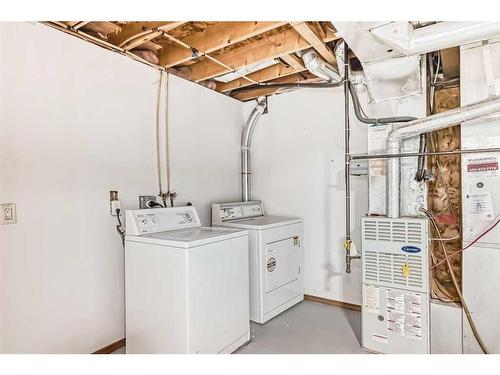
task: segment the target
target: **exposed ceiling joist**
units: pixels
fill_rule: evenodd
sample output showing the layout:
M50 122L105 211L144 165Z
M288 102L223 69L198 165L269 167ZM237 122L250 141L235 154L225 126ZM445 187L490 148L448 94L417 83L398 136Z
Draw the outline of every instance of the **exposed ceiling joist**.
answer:
M292 74L300 72L306 69L303 67L296 68L289 65L288 66L283 64L279 63L247 75L247 77L258 82L264 82L278 78L288 76ZM217 91L224 92L252 85L252 83L246 79L240 78L226 83L217 83Z
M208 28L202 32L191 35L181 39L182 42L199 51L206 53L210 53L222 48L224 48L252 37L286 24L286 22L267 22L254 21L250 22L221 22ZM174 44L159 56L159 64L165 67L169 67L186 62L194 58L192 51L185 48L179 45Z
M287 63L287 64L296 69L305 69L304 65L301 59L294 54L290 54L288 55L284 55L280 56L281 59Z
M214 56L220 61L236 70L252 64L254 64L296 52L309 47L309 43L305 40L293 29L288 29L280 33L254 41L248 44L225 53ZM210 61L205 60L183 69L184 74L189 79L197 82L215 77L231 71Z
M77 30L81 28L90 22L91 21L80 21L76 23L72 26L73 28L73 29Z
M284 91L285 89L273 87L260 87L256 86L254 89L246 89L231 95L232 97L242 101L247 101L256 98L260 96L266 96L274 94L280 91ZM268 83L306 83L319 82L322 80L308 72L304 72L291 75L286 77L280 78ZM285 90L288 91L293 90L293 88L287 89Z
M83 27L82 25L81 29L85 29L87 31L92 31L99 34L110 37L112 35L114 35L120 32L121 28L121 27L111 22L103 21L94 21L86 23ZM79 22L75 23L78 24Z
M336 59L334 55L331 50L327 47L321 37L317 35L309 25L305 22L298 22L296 23L291 23L294 29L315 49L326 61L335 66L336 64Z
M165 21L144 22L140 21L121 22L109 21L54 21L44 23L92 43L98 44L114 51L118 50L139 61L168 71L173 74L195 82L199 82L232 73L218 80L233 79L225 83L218 82L215 88L218 92L234 94L243 101L264 93L277 91L268 87L258 87L259 82L305 82L316 77L309 77L302 61L295 53L309 48L313 45L323 57L331 62L334 56L325 44L338 38L334 28L327 22L251 21L223 22L187 21L183 22ZM258 89L256 96L248 94ZM279 92L289 91L282 88Z
M68 26L73 27L79 23L83 21L62 21L62 23Z
M108 41L113 44L128 50L135 48L159 36L163 33L178 27L187 22L176 21L170 22L161 21L157 22L131 22L126 24L121 27L121 31L108 37Z

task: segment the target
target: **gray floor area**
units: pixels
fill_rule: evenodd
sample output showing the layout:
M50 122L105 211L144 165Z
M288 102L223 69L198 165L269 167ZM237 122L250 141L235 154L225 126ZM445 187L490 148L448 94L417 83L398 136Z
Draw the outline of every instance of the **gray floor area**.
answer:
M360 312L308 301L303 301L262 325L251 322L251 342L234 352L240 354L311 354L315 353L322 354L367 354L360 346L361 316Z
M251 342L238 349L234 354L362 354L368 353L360 348L361 317L360 312L344 309L338 307L307 301L303 301L262 325L251 322ZM125 348L121 348L113 354L125 354Z

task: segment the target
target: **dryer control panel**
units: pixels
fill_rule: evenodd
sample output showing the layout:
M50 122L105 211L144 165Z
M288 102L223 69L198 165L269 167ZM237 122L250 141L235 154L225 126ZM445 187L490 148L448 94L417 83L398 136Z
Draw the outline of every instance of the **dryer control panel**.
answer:
M216 203L212 204L212 224L215 224L234 220L251 218L254 217L264 216L264 211L262 201L251 201L247 202L225 203Z
M196 210L193 206L187 206L183 207L159 208L152 209L126 210L126 235L139 235L156 233L161 232L202 226Z

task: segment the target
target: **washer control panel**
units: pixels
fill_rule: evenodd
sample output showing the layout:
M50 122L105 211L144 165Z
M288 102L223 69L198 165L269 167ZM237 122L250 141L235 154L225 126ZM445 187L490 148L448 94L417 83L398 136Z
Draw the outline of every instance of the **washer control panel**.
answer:
M200 220L195 208L192 206L184 207L160 208L151 209L126 210L126 235L140 235L174 230L201 226Z
M262 216L264 215L263 205L261 201L251 201L249 202L223 203L216 203L212 204L212 224L215 224L228 221Z

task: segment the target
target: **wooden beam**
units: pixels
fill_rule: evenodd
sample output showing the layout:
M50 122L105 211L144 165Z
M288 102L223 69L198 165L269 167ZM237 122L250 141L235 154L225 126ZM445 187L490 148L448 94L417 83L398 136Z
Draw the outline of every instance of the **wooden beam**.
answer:
M301 50L310 47L309 43L305 40L293 29L288 29L280 33L265 38L259 39L248 44L225 53L214 55L213 57L236 70L244 67L248 65L262 62ZM182 69L188 79L198 82L207 79L221 75L231 71L226 68L219 65L207 59L203 61Z
M130 22L122 26L121 31L116 34L109 37L108 41L113 44L121 47L125 49L130 50L142 44L155 38L165 32L180 26L186 22L161 21L151 22L135 22Z
M107 36L108 38L113 35L114 35L120 32L121 28L121 27L111 22L103 21L93 21L84 25L81 29L85 31L91 31Z
M279 63L249 74L245 75L249 78L257 82L264 82L297 73L306 70L303 66L298 68L293 67L289 65L288 66L281 63ZM249 86L253 83L243 78L238 78L238 79L225 83L221 83L217 82L216 90L221 92L225 92L239 88Z
M318 52L326 61L333 65L336 65L336 59L333 53L328 48L325 44L323 40L316 34L306 22L300 22L296 23L291 23L292 27Z
M209 27L205 30L191 35L181 39L184 43L202 52L209 53L226 47L265 32L286 24L286 22L261 22L256 21L252 22L221 22ZM159 56L161 66L170 67L186 62L194 58L191 50L174 44Z
M301 59L294 54L291 54L287 55L283 55L279 57L287 63L287 64L296 69L300 69L304 68L305 69L304 65Z
M154 52L156 52L162 49L163 48L162 46L157 44L150 41L148 41L141 45L141 48L148 50L150 50Z
M257 86L253 89L246 89L231 95L234 98L243 101L251 100L260 96L266 96L274 94L279 91L290 90L294 90L294 88L287 89L271 87L259 87ZM300 82L304 83L309 82L309 83L322 81L317 77L308 72L306 72L301 74L299 73L288 76L271 81L268 83L296 83Z
M73 27L79 23L80 22L82 21L62 21L62 23L68 26Z
M90 22L91 21L63 21L63 23L76 30L84 26Z

